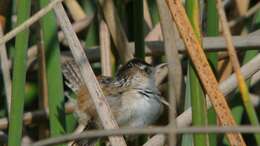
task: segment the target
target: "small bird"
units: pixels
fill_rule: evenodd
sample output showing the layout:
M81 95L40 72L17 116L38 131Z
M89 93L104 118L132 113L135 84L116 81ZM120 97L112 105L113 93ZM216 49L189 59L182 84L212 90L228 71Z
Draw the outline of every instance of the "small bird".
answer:
M128 127L141 128L153 124L158 119L161 114L163 110L160 93L156 86L155 81L155 67L139 59L134 58L121 67L119 69L116 74L114 78L102 76L98 77L98 80L102 90L111 108L113 114L120 128L121 127ZM93 102L91 98L87 88L84 84L78 67L76 63L72 60L64 63L62 66L63 73L68 82L66 83L72 90L76 94L77 98L77 108L76 112L79 118L79 123L86 125L92 125L88 127L97 128L102 128L102 126ZM78 142L78 146L79 145L88 145L86 144L79 144L83 142Z

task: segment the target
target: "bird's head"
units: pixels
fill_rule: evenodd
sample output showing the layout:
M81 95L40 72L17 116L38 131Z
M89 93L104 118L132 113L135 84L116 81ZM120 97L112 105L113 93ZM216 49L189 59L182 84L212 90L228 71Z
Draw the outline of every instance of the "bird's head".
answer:
M119 69L116 75L116 79L119 80L123 81L121 82L126 82L131 86L136 88L137 87L146 87L155 85L155 67L154 67L151 65L140 59L135 58L129 61Z

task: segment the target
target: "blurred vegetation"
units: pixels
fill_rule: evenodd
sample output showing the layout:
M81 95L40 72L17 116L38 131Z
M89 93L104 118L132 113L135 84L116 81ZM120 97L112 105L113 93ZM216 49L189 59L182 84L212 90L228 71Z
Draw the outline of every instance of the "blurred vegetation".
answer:
M18 146L27 141L34 142L46 138L73 132L77 125L77 117L72 113L66 113L65 105L71 101L67 96L73 96L70 89L66 87L62 77L61 68L61 60L71 55L66 41L59 38L59 24L53 12L46 14L38 23L33 24L30 28L16 35L16 37L5 44L9 60L9 64L4 64L11 73L11 81L12 97L11 110L10 115L8 112L6 88L4 83L3 74L3 68L1 68L0 81L0 125L1 129L8 137L8 145L13 146ZM161 42L163 37L160 30L156 30L160 22L159 14L155 0L114 0L114 4L124 30L129 42L133 42L136 44L134 57L145 59L150 64L157 65L165 61L165 54L156 52L148 53L145 50L145 43L149 41L157 41ZM89 25L80 30L77 34L85 49L90 54L86 54L89 58L94 71L97 76L102 73L99 49L97 52L97 48L100 44L99 29L100 20L104 13L97 0L66 0L66 11L70 18L72 23L79 23L78 17L84 12L83 19L87 19L94 15L94 17ZM206 110L205 99L205 94L193 66L186 53L182 53L180 58L182 63L183 75L185 78L185 96L180 99L185 103L184 110L192 105L193 117L192 125L217 125L219 124L213 109ZM198 38L202 42L203 37L210 36L219 36L221 33L216 7L216 0L187 0L183 3L186 7L186 11L191 23ZM41 0L37 1L25 0L0 0L0 24L5 33L10 31L49 3L52 0ZM180 135L176 145L189 146L216 146L229 145L223 134L186 134ZM221 82L228 78L232 72L232 68L229 61L226 51L207 53L208 59L217 79ZM248 11L259 3L257 0L245 0L245 3L239 4L234 1L229 0L225 0L225 8L229 21L245 16ZM236 121L239 125L250 125L251 123L243 105L240 95L237 90L227 96L232 96L232 100L228 101L230 107L233 115ZM251 16L244 19L232 27L232 33L240 36L248 34L259 29L260 15L260 10L256 10ZM258 54L258 49L247 48L251 50L237 52L241 65L245 64ZM111 60L114 74L121 63L119 57L118 51L112 39L111 44L107 49L111 49ZM259 99L260 101L259 83L250 87L250 80L248 80L249 93L255 95L254 106L254 110L259 111L260 107ZM251 134L244 134L243 137L248 145L253 146L259 145L260 141L259 136ZM32 112L41 111L47 114L36 115L34 119L22 122L23 113ZM159 87L162 94L167 98L167 78ZM150 139L144 135L140 138L131 144L134 145L141 145ZM167 121L164 113L157 124L164 125ZM80 6L80 9L75 9L71 3L67 4L68 1L72 1ZM4 126L3 119L9 119L9 127ZM97 145L105 145L100 140ZM244 15L238 10L244 9ZM258 111L256 119L260 116ZM32 55L34 50L38 52ZM43 54L40 54L42 48ZM0 144L4 146L4 142Z

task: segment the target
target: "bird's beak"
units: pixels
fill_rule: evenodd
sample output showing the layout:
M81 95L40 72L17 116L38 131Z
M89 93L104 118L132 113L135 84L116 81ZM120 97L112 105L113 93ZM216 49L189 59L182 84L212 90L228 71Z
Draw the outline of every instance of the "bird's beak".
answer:
M165 78L166 76L167 78L168 70L168 63L164 63L157 65L155 68L155 80L156 86L160 85Z

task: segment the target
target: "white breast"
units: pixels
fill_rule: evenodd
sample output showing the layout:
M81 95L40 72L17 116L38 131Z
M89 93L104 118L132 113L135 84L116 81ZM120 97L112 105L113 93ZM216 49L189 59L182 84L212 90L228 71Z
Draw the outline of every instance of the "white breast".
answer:
M147 97L141 94L136 91L131 91L123 95L122 100L122 106L120 114L117 118L118 124L122 127L136 127L136 128L145 126L153 123L157 120L160 115L162 111L162 104L154 97Z

